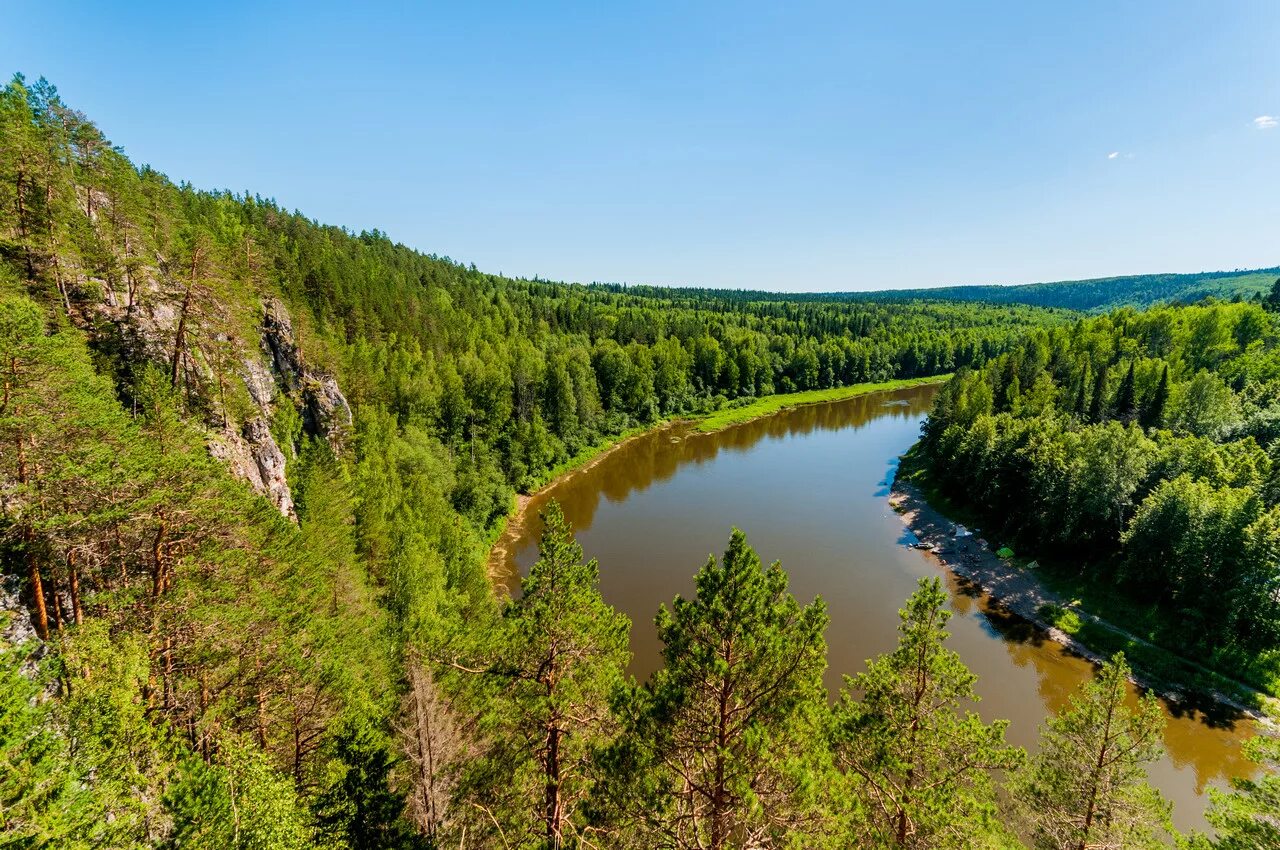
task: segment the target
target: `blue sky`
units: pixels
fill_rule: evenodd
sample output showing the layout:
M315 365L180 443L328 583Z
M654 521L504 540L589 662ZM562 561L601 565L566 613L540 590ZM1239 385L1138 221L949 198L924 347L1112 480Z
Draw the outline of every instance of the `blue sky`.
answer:
M572 280L818 290L1036 281L1130 273L1254 267L1280 263L1280 125L1280 75L1280 4L1269 2L871 3L294 4L45 2L8 5L0 33L0 68L48 78L134 159L202 187L253 191L328 223L378 229L411 246L509 274Z

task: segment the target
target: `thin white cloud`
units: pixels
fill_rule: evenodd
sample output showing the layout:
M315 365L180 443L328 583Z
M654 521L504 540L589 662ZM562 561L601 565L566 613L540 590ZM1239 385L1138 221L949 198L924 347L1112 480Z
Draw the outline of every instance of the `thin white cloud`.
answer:
M1120 153L1117 151L1113 151L1106 155L1109 160L1114 160L1120 156Z
M1280 118L1269 115L1262 115L1255 118L1253 122L1256 129L1265 130L1275 128L1280 122Z

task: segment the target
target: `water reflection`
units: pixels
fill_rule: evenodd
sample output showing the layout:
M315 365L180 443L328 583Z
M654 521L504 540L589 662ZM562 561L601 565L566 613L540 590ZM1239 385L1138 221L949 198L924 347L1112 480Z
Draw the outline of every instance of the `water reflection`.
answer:
M791 590L804 602L821 593L830 610L828 687L838 689L843 674L865 669L865 659L890 649L896 640L897 612L919 577L940 573L936 559L901 545L913 539L889 508L886 498L899 455L913 443L936 388L921 387L799 408L707 435L686 424L672 425L634 439L589 468L569 476L532 500L530 520L495 548L492 569L509 583L536 558L537 511L550 497L560 501L588 556L601 561L601 589L608 601L632 617L633 674L643 679L658 665L660 648L652 621L659 605L692 590L692 576L710 554L722 552L731 526L742 527L764 560L780 559L791 577ZM978 587L946 573L954 610L949 643L978 676L979 709L986 718L1010 718L1009 739L1022 746L1034 746L1040 722L1092 673L1091 665L989 602ZM1239 748L1248 726L1225 713L1174 705L1165 739L1170 755L1153 769L1152 779L1175 803L1175 820L1181 828L1202 825L1203 789L1249 772Z

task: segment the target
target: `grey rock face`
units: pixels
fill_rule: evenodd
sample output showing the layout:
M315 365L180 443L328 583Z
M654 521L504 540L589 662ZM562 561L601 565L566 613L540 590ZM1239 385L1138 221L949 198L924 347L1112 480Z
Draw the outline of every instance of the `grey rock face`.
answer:
M279 382L286 392L297 397L301 403L305 429L309 435L325 438L335 450L339 450L349 435L353 420L352 411L336 380L332 376L309 369L298 346L291 318L283 304L275 299L270 299L264 304L263 347L269 355Z
M276 442L265 419L256 417L245 423L240 433L227 430L216 432L210 436L208 447L211 454L226 464L233 474L249 483L256 491L267 496L282 514L291 519L296 519L295 505L285 474L286 458Z
M0 647L10 648L20 646L34 640L38 641L37 634L28 609L21 598L20 581L16 575L0 576ZM38 650L29 661L33 661L44 653Z
M246 318L247 303L218 303L212 289L205 288L192 312L181 364L183 375L206 406L209 451L257 491L267 496L285 517L296 518L293 498L285 474L286 452L292 454L293 446L280 447L270 430L277 404L293 404L301 415L305 432L327 440L336 451L340 451L352 432L352 410L335 379L306 363L290 313L282 301L270 296L263 300L259 338L243 338L243 323L217 321L233 314ZM165 273L167 260L157 253L150 268L136 268L127 279L113 285L85 271L85 283L98 288L101 296L77 304L76 320L90 334L116 334L109 347L125 358L171 367L187 286L181 277ZM242 379L252 406L246 411L223 410L223 388L230 371ZM109 197L81 193L93 216L110 204ZM232 363L213 366L210 351L231 352ZM210 341L207 349L191 340Z
M340 448L349 434L353 421L352 411L334 378L326 375L308 375L304 391L305 404L304 425L310 433L324 437L336 450Z
M263 343L271 359L275 372L283 382L285 392L292 393L299 389L304 372L301 354L297 345L291 318L287 310L281 302L276 299L268 299L264 304Z
M299 409L306 433L326 439L337 452L350 436L353 419L351 409L335 378L308 367L298 343L292 319L285 305L275 297L265 299L260 339L238 341L241 353L235 367L257 412L238 424L218 409L209 421L209 453L226 463L232 473L269 498L285 517L296 519L294 502L285 473L286 453L272 435L270 425L277 403L292 403ZM101 320L116 331L130 356L166 365L171 360L180 304L154 274L139 281L131 304L126 296L100 281L103 295L91 308L98 321L86 318L87 329L102 327ZM202 359L187 358L188 374L207 387L216 381L213 372ZM217 340L226 343L228 337L220 335Z

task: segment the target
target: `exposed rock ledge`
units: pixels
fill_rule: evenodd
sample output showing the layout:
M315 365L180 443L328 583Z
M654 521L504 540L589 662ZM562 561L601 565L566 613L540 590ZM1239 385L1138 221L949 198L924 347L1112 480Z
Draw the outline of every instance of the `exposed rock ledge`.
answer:
M271 296L262 302L260 333L257 339L230 340L225 336L216 337L221 342L230 341L241 354L235 371L244 384L256 410L238 422L216 409L207 424L209 452L256 491L266 496L287 518L296 519L294 501L285 473L286 451L276 441L270 427L278 402L293 403L301 414L305 433L325 439L339 452L351 433L353 414L335 378L309 366L298 344L291 316L282 302ZM164 364L169 361L178 319L177 292L160 284L159 275L144 275L129 299L98 279L103 296L79 317L81 326L92 334L112 327L119 336L119 348L128 357ZM201 384L209 388L215 381L212 371L199 355L188 356L186 363ZM220 305L230 311L233 304Z

